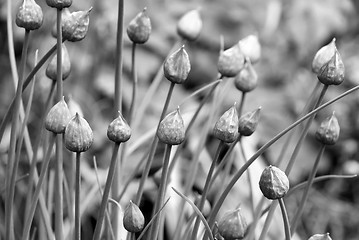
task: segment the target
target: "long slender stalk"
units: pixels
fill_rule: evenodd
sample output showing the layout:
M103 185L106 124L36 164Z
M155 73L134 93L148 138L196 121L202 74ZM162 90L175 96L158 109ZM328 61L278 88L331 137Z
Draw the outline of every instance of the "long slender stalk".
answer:
M285 238L286 240L290 240L291 238L291 229L290 229L288 217L285 205L283 199L284 198L282 198L278 199L278 200L281 210L284 224L285 234Z
M111 187L114 179L116 168L117 170L117 158L120 145L119 143L115 143L112 155L108 174L104 191L102 199L95 229L93 237L93 240L99 240L100 238L103 223L105 215L105 211L107 206L108 201Z
M155 135L152 142L146 164L145 168L141 177L139 187L137 192L135 204L139 206L142 196L143 192L144 184L147 179L153 160L156 148L157 148L158 140L157 136ZM160 119L157 126L157 130L158 130L160 123L164 117L168 108L169 103L172 95L175 84L172 81L169 89L161 115Z
M292 233L295 232L298 222L298 221L301 216L306 202L308 197L309 191L313 183L318 167L320 160L322 157L325 149L325 145L323 144L322 144L312 169L309 177L308 180L307 186L306 186L301 199L300 204L291 222L291 225Z
M75 238L73 239L78 240L82 239L81 238L81 225L80 206L80 201L81 181L81 152L77 152L76 155L76 168L75 187Z
M201 212L204 206L207 195L209 190L211 179L212 178L215 167L219 159L220 153L223 148L224 144L224 142L222 141L220 141L218 147L216 151L215 157L211 164L209 171L207 175L206 181L204 187L201 197L198 207L198 208ZM191 238L192 240L196 240L197 238L197 234L200 222L200 218L198 216L197 218L192 232L192 236Z
M42 164L41 170L38 182L35 189L33 196L29 213L25 221L23 233L22 238L22 240L27 240L29 236L31 225L34 215L41 190L43 182L45 178L45 175L47 171L53 146L56 138L56 134L52 134L50 138L50 142L48 146L44 160Z
M131 73L133 86L132 91L132 100L131 102L128 121L129 125L131 125L132 120L134 117L134 112L136 104L137 89L138 85L137 73L136 54L136 48L137 44L134 42L133 41L132 48L132 56Z
M359 85L354 87L334 98L326 103L321 105L299 119L283 130L262 146L257 152L253 154L251 158L249 158L245 165L243 165L241 169L238 170L232 178L230 182L226 187L221 196L212 209L211 215L209 217L209 224L212 228L214 225L215 218L219 210L228 194L234 185L242 175L245 171L258 157L283 136L295 127L307 119L314 115L319 111L333 103L353 92L359 90Z
M11 131L10 143L10 147L8 157L8 162L7 166L8 166L7 172L10 174L13 170L13 166L15 157L15 153L17 134L18 130L19 116L21 101L21 95L23 87L23 78L27 56L27 52L29 44L29 39L30 31L25 29L25 34L21 60L20 67L20 71L18 84L16 92L15 100L14 111L12 118L13 119ZM10 240L14 238L13 227L13 218L12 214L13 208L13 201L12 201L14 193L14 189L11 189L10 186L15 184L11 184L10 175L6 179L8 188L7 195L7 201L5 203L6 206L5 211L5 238Z
M164 157L163 162L162 172L160 184L157 199L155 206L154 213L158 212L164 201L165 197L168 178L168 173L170 156L172 147L172 145L168 144L166 144ZM160 212L158 218L155 219L153 224L151 234L149 239L157 239L157 237L159 232L162 215Z

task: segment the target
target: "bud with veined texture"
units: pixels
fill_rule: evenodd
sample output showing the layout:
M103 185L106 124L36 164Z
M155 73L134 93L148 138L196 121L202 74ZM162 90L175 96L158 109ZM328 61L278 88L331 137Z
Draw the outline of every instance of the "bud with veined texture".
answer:
M84 39L87 33L89 25L89 13L91 12L92 8L92 6L89 10L73 12L69 14L64 15L62 21L62 32L63 38L69 41L74 42Z
M165 60L164 67L164 74L166 78L170 81L174 83L179 84L183 83L187 78L191 68L189 57L183 45L181 48L172 54Z
M91 146L94 140L93 133L93 132L87 121L77 113L76 114L68 123L66 127L64 135L65 145L68 150L79 153L80 152L84 152L88 150Z
M213 131L213 135L217 138L224 142L229 143L233 142L237 139L239 134L238 131L238 113L236 109L236 103L222 115L216 123Z
M328 145L332 145L336 143L339 137L340 131L340 127L337 119L333 111L333 114L322 122L315 135L316 139L323 144Z
M15 22L18 27L24 28L27 30L35 30L41 27L41 26L43 22L43 13L41 7L33 0L24 0L17 13Z
M189 41L193 41L197 39L199 36L202 29L202 25L203 25L199 10L200 9L196 9L188 12L181 17L177 24L177 33L183 38Z
M71 63L68 51L64 43L62 43L62 80L65 80L69 75L71 71ZM51 79L55 81L57 80L57 54L55 54L51 59L46 69L46 76Z
M72 4L72 0L46 0L47 5L53 8L56 8L61 10L61 9L70 7Z
M331 42L328 44L319 49L315 55L313 60L312 63L312 69L313 73L319 74L319 70L328 62L330 61L330 60L333 56L336 50L336 43L335 45L336 40L334 37Z
M71 115L67 105L63 97L61 101L60 101L51 108L48 113L45 120L45 128L50 131L56 134L60 134L65 132L65 129L71 117Z
M247 57L244 67L235 78L234 81L235 87L239 90L243 92L249 92L255 89L258 83L258 76L251 63L251 60Z
M308 240L332 240L332 239L329 235L329 233L325 233L327 234L316 234L310 237Z
M127 206L124 212L123 223L124 226L126 230L132 233L136 233L142 231L145 221L144 217L139 207L130 200L130 202Z
M260 60L261 54L261 46L258 39L258 36L254 35L249 35L238 42L238 44L244 56L249 58L252 64L254 64Z
M320 82L321 82L326 85L337 85L341 84L344 80L344 75L345 70L343 62L339 53L336 49L335 52L331 59L325 64L321 67L317 76Z
M218 62L218 70L221 75L225 77L233 77L235 76L243 69L244 65L244 61L245 59L243 53L242 53L238 44L235 44L235 45L228 49L220 53L219 59Z
M263 194L266 198L274 200L277 199L282 198L285 196L289 189L289 182L288 178L284 172L278 168L274 166L269 166L264 169L264 170L261 175L259 183L260 188Z
M151 23L150 19L147 14L146 8L144 8L143 11L136 15L136 16L129 24L127 28L127 34L131 41L137 44L142 44L146 42L149 38L151 33Z
M107 135L110 140L116 143L120 143L125 142L129 140L131 136L131 128L123 117L121 113L119 111L119 116L110 123L107 130Z
M184 141L185 137L185 131L184 122L181 115L178 106L177 110L167 115L160 123L157 133L157 135L160 141L167 144L174 145L178 145L182 143Z
M218 231L222 237L226 240L232 240L243 239L247 230L247 224L246 220L242 214L240 208L236 209L236 210L228 212L219 220L218 225Z
M257 109L251 112L249 112L245 114L239 118L239 123L238 132L243 136L249 136L253 134L257 127L259 121L260 115L261 107L258 107Z

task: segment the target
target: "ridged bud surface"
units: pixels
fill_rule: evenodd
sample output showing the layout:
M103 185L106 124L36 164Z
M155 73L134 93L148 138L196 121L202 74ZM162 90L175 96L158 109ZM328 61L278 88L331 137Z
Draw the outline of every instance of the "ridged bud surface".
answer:
M189 57L183 45L181 48L172 54L165 60L164 67L164 74L166 78L170 81L174 83L179 84L183 83L187 78L191 68Z
M218 231L222 237L226 240L232 240L243 239L247 230L247 224L246 220L242 214L240 208L237 209L229 212L228 212L219 220L218 225Z
M182 143L184 141L185 137L185 131L184 122L180 113L179 108L177 110L167 115L161 122L158 129L157 134L158 137L161 142L172 145L178 145Z
M220 53L219 59L218 62L218 70L221 75L225 77L233 77L235 76L243 69L244 65L244 59L245 61L244 55L241 51L239 46L240 45L236 44L235 45L228 49Z
M243 136L249 136L253 134L256 129L259 122L260 116L261 107L259 107L259 108L251 112L249 112L245 114L239 118L239 123L238 132Z
M317 130L315 136L317 140L323 144L327 145L331 145L335 144L338 140L340 132L340 127L337 119L333 111L333 114L322 122L320 126Z
M27 30L35 30L41 27L41 26L43 22L43 13L41 7L33 0L24 0L22 4L19 8L17 13L16 16L15 22L18 27L24 28Z
M94 140L93 132L87 121L77 113L76 114L69 122L66 127L64 135L65 145L67 149L73 152L84 152L88 150L91 146Z
M119 116L110 123L107 130L107 137L112 141L116 143L120 143L125 142L129 140L131 136L131 132L132 132L130 127L126 121L123 117L121 113L119 111Z
M151 23L150 19L147 14L146 7L143 11L136 15L137 16L133 19L132 19L127 28L127 34L131 41L137 44L142 44L148 41L148 40L150 36L152 27L151 28Z
M141 211L138 206L131 201L130 202L127 206L124 212L123 224L125 228L128 232L135 233L142 231L142 230L144 227L145 220L143 215Z
M67 105L63 97L61 101L60 101L51 108L48 113L45 120L45 128L50 131L56 134L60 134L65 132L65 129L68 123L71 118L71 115Z
M320 82L327 85L337 85L341 84L344 80L345 70L343 62L339 53L336 49L335 52L331 59L325 64L321 67L317 76Z
M239 134L238 131L238 125L239 121L238 117L238 113L236 109L236 104L235 104L223 114L216 123L213 131L213 135L217 138L224 142L229 143L233 142L237 139Z
M84 39L88 31L89 23L89 13L91 12L92 8L89 9L89 10L73 12L69 14L64 15L62 21L62 32L63 38L69 41L74 42Z
M333 56L336 50L336 43L335 45L336 40L334 37L331 42L328 44L319 49L315 55L313 60L312 63L312 71L317 74L319 74L320 69L328 62L330 61L330 60Z
M264 196L269 199L273 200L277 199L282 198L285 196L289 189L289 182L288 178L284 172L278 168L273 166L269 166L264 169L264 170L261 175L259 183L260 188Z
M252 65L250 60L248 58L245 63L244 67L235 77L234 83L236 88L241 91L244 92L249 92L255 89L258 83L258 76Z

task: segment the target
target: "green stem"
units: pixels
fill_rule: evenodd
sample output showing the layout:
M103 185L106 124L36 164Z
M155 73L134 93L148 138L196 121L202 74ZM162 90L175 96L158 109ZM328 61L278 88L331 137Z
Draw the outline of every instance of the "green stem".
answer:
M168 173L169 163L172 146L173 145L167 144L166 144L164 157L163 162L162 172L160 184L157 199L155 206L154 213L159 212L161 206L163 205L165 197L167 184L168 180ZM159 232L161 219L162 217L162 213L159 213L159 215L154 221L152 228L151 234L149 239L157 239L158 234Z
M56 138L56 134L52 134L50 138L50 142L47 149L46 153L41 169L39 179L34 192L30 208L29 213L25 221L23 233L22 238L22 240L27 240L29 236L31 226L36 208L37 203L39 199L39 196L41 192L42 185L44 181L45 177L48 167L49 164L53 146Z
M118 3L118 10L117 29L116 42L115 63L115 90L114 113L114 117L117 117L119 111L123 112L122 111L122 73L123 57L122 52L123 54L123 28L124 6L124 2L123 0L119 0Z
M76 168L75 187L75 240L80 240L81 238L81 225L80 206L80 201L81 181L81 152L77 152L76 155Z
M201 212L203 208L205 203L205 202L210 186L211 178L212 178L215 167L219 159L220 153L225 143L221 140L216 151L215 157L211 164L206 180L198 208ZM200 222L200 218L198 216L197 218L192 232L192 236L191 238L192 240L196 240L197 238L197 234Z
M132 92L132 101L130 107L130 112L128 120L129 125L131 125L132 120L134 117L134 111L136 103L137 88L138 82L137 75L136 56L136 48L137 44L133 42L132 47L132 63L131 72L133 85Z
M12 125L10 139L10 145L9 149L8 162L7 167L8 165L7 173L9 174L13 171L14 165L13 167L15 156L16 143L18 128L19 120L19 116L21 101L21 95L23 87L23 77L26 63L28 46L29 46L29 38L30 32L29 30L25 30L24 44L23 44L19 76L15 99L14 112L12 118ZM10 188L11 184L10 176L7 176L6 180L8 188L7 195L7 201L5 203L6 208L5 209L5 239L9 239L9 240L13 239L14 235L13 230L13 218L12 214L13 208L13 200L14 190Z
M242 114L244 104L246 95L246 92L242 92L242 95L240 103L238 110L238 117L240 118Z
M115 173L116 168L117 170L117 158L120 145L119 143L115 143L113 150L113 151L110 164L105 187L101 202L100 209L98 214L97 221L93 237L93 240L99 240L100 238L102 228L105 215L105 213L108 201L111 187L114 179Z
M300 204L291 222L291 225L292 233L295 232L298 222L298 221L301 216L306 202L308 197L309 191L313 183L318 167L320 160L322 157L325 149L325 145L323 144L322 144L317 157L315 161L314 165L311 171L310 175L308 179L308 182L304 191L301 199Z
M147 179L153 160L156 148L157 148L158 140L157 136L155 135L152 142L146 164L145 168L141 177L139 187L137 192L135 204L139 206L142 196L143 192L144 184ZM165 102L165 104L162 111L160 119L158 123L156 133L158 129L160 124L160 123L164 117L168 108L169 103L172 95L175 84L171 82L171 84Z
M282 198L278 199L278 200L281 210L284 224L285 234L285 238L286 240L290 240L291 238L291 231L290 229L288 217L285 205L283 199L284 198Z
M313 110L299 119L283 130L270 140L261 147L247 162L242 168L238 170L232 178L230 182L226 187L221 196L212 209L212 211L208 221L210 226L213 227L215 218L219 210L228 194L234 185L242 175L249 166L264 152L279 139L295 127L307 119L314 115L319 111L333 103L353 92L359 90L359 85L358 85L341 94L333 99L318 107Z

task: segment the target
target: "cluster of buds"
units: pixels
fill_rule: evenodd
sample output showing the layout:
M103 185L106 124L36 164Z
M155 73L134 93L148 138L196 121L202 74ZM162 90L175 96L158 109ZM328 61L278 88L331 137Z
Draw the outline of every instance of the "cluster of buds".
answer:
M283 198L285 196L289 189L289 182L288 178L284 172L278 168L274 166L267 166L263 171L260 177L260 179L259 183L260 189L265 197L272 200Z
M128 232L135 233L142 231L143 227L144 229L145 220L143 215L139 207L130 200L130 202L126 207L124 212L123 223L124 227Z
M160 141L166 144L173 145L178 145L182 143L184 141L185 137L185 131L184 122L182 117L180 113L179 107L178 106L177 110L169 114L160 122L159 127L157 133L157 135Z
M227 143L231 143L235 141L238 137L239 136L238 129L239 124L238 126L239 121L238 117L238 113L236 109L236 103L222 115L216 123L213 131L213 135L220 140Z
M225 213L223 217L219 220L218 225L218 232L223 239L228 240L232 240L243 239L245 236L247 229L247 224L246 220L242 214L240 208L236 209L236 210Z

